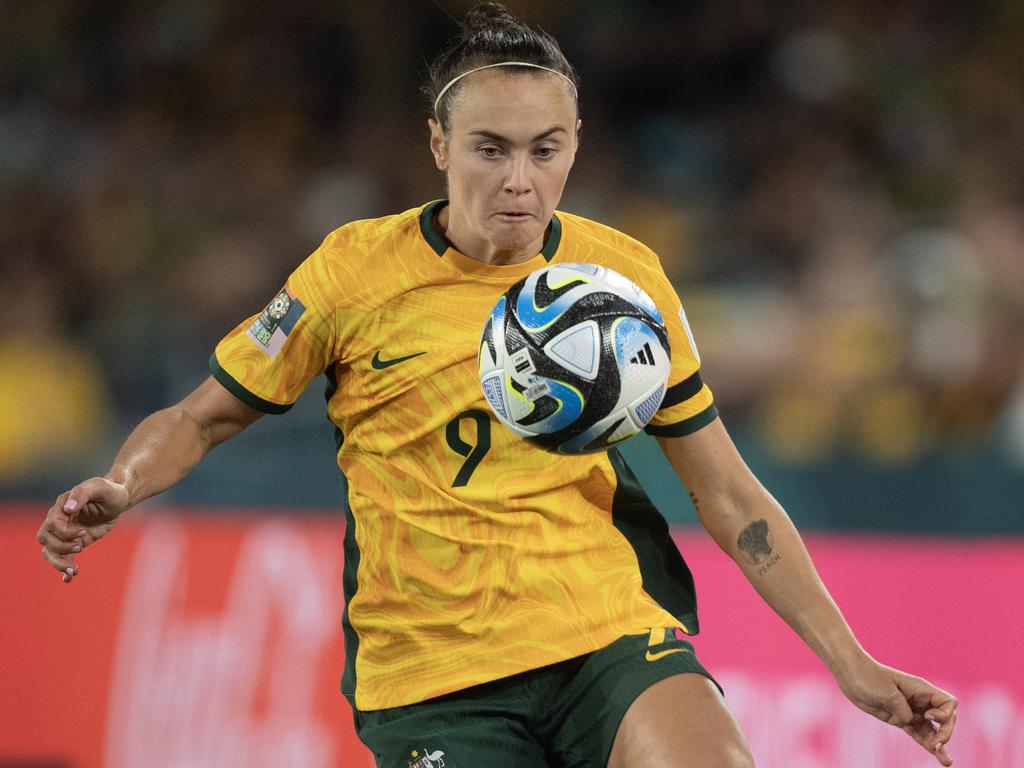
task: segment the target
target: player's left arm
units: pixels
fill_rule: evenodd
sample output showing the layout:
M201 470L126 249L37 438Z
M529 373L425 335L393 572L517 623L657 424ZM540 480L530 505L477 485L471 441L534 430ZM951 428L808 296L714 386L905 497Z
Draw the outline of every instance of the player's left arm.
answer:
M788 623L829 668L846 696L863 710L888 723L903 729L944 766L953 765L945 749L955 727L957 702L953 696L922 679L878 663L860 645L818 575L800 537L787 514L751 472L733 444L720 419L687 436L657 438L667 458L687 488L702 523L718 544L739 566L763 599Z

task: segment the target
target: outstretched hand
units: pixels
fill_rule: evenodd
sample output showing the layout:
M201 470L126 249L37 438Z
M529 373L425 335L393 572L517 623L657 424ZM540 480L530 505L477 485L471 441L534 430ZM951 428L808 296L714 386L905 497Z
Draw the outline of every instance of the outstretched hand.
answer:
M60 495L49 509L37 535L38 542L43 545L42 556L62 574L65 583L69 583L78 573L78 567L74 561L75 556L85 548L99 539L111 530L119 517L130 505L130 498L125 486L107 479L96 477L79 484L71 490Z
M953 762L945 750L955 728L957 700L949 693L920 678L872 661L869 665L859 668L856 673L839 680L841 688L847 697L862 710L906 732L919 744L934 755L942 766L952 766Z

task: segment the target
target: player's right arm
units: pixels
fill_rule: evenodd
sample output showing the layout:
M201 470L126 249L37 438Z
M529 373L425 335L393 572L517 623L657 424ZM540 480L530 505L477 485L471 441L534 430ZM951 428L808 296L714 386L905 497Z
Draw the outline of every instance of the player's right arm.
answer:
M36 537L43 546L43 556L69 583L79 571L74 559L78 552L110 531L122 514L136 504L169 488L184 477L212 448L230 438L258 419L261 413L242 402L212 378L208 378L178 404L150 415L133 430L118 453L111 468L104 476L88 479L59 496L48 511Z

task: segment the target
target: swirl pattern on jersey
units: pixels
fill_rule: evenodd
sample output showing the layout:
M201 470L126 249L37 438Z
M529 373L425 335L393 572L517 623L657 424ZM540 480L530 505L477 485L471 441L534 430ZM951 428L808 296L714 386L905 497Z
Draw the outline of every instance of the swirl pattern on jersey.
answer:
M555 457L521 440L492 418L477 376L477 344L492 307L510 285L546 263L542 256L515 266L487 267L451 250L439 257L420 230L421 208L403 214L350 224L335 231L287 280L286 291L306 308L276 356L268 357L245 332L255 318L247 319L218 344L212 363L223 381L235 382L252 404L274 411L290 406L312 380L330 369L333 382L327 413L342 435L337 460L347 479L358 557L345 562L356 590L347 596L346 616L355 636L347 659L356 707L367 710L400 706L600 649L622 635L679 623L644 590L635 550L612 522L612 503L618 480L607 454ZM700 365L679 315L679 300L651 252L625 235L580 217L559 213L563 235L552 261L601 263L639 283L665 312L673 353L670 387L694 378ZM658 409L651 424L673 426L712 409L711 392L703 385L687 397ZM375 360L402 360L382 369L373 365Z

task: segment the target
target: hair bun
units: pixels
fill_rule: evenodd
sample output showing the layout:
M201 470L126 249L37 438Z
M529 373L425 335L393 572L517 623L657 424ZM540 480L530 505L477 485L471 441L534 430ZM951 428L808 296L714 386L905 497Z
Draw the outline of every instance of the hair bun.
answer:
M483 2L474 6L466 15L460 31L447 50L441 53L430 65L428 81L423 88L431 113L444 130L448 129L450 95L458 91L461 77L480 68L503 64L522 63L550 70L565 77L574 91L572 95L576 100L577 77L555 39L542 30L534 28L515 16L501 2Z
M467 14L463 23L463 37L468 39L480 32L494 27L505 28L522 26L522 22L512 15L504 5L494 2L483 2L471 9Z

